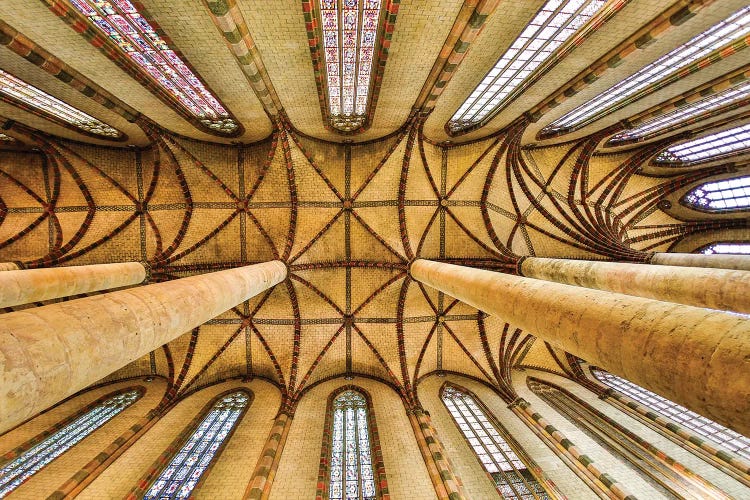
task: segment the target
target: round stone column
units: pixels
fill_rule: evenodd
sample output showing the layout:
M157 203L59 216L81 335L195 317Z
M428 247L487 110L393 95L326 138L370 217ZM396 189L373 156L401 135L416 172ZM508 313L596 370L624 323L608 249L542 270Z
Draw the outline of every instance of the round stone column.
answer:
M743 270L750 271L750 255L730 254L703 254L681 253L655 253L650 260L652 264L676 266L716 268Z

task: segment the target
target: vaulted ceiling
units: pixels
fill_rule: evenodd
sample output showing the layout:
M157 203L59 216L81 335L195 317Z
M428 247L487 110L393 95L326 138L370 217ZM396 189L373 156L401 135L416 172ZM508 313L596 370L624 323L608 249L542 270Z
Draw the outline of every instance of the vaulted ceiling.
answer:
M520 256L550 256L643 261L652 251L690 251L717 239L750 239L747 214L708 215L690 210L678 202L686 190L709 177L728 177L747 167L747 155L686 168L655 167L649 160L687 131L709 128L701 122L639 144L615 148L601 147L619 122L747 65L745 52L717 61L568 135L541 141L536 136L544 126L747 4L743 1L687 2L632 0L483 127L453 138L444 125L543 4L542 0L501 0L428 111L419 103L456 44L452 34L465 28L478 1L403 0L399 5L372 123L361 133L345 136L327 127L322 113L301 0L236 1L268 86L280 106L278 115L268 114L203 1L143 0L139 3L245 129L241 137L221 138L198 129L113 62L50 9L51 0L0 0L0 20L31 43L141 117L131 122L54 76L38 59L22 57L5 42L0 49L0 68L126 133L125 145L92 138L1 101L0 116L14 121L6 132L27 147L0 151L0 260L20 261L27 267L125 261L148 262L153 282L278 258L289 264L290 278L269 292L239 306L112 375L111 379L156 373L169 378L175 395L230 377L262 376L276 382L292 402L317 381L340 375L366 375L388 382L409 400L421 376L440 371L462 372L507 390L511 366L533 366L559 372L568 369L566 357L528 334L409 279L407 266L417 256L514 273ZM666 10L693 3L711 3L643 47L625 54L606 71L558 98L559 106L540 106L569 82L581 76ZM732 110L718 129L747 122L748 105Z

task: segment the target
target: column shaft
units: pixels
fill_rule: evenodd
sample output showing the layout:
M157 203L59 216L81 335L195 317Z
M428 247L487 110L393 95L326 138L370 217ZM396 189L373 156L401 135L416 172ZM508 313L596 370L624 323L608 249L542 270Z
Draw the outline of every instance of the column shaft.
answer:
M117 288L140 283L146 278L146 272L144 266L136 262L121 263L20 270L9 270L0 274L0 307L7 307L97 291Z
M689 408L745 435L750 434L750 316L666 302L423 260L416 260L411 267L412 277L490 314L495 315L564 350Z
M211 273L155 284L4 314L0 323L0 433L6 430L201 324L282 281L287 274L283 262L273 261L260 264Z
M242 498L256 500L265 499L269 498L271 489L289 431L292 421L292 417L284 413L282 413L277 416L248 485Z
M649 261L653 264L675 266L717 268L741 270L750 271L750 255L714 254L669 253L655 253Z
M524 260L521 265L521 273L527 277L650 298L700 307L705 307L746 313L750 313L750 272L733 270L692 267L680 267L642 264L530 257Z
M11 262L0 262L0 271L3 271L18 270L19 268L15 263Z

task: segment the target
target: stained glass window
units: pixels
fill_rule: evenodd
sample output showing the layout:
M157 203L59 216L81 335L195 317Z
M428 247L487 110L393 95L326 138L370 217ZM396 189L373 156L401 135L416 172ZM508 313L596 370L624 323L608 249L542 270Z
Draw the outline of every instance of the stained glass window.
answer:
M189 115L195 116L203 125L216 132L227 134L231 134L238 130L238 125L218 100L140 13L129 0L70 0L74 7L79 11L102 33L117 45L139 68L179 102Z
M719 159L731 155L750 151L750 124L744 125L696 139L670 147L657 155L654 160L655 163L688 164Z
M702 254L739 254L750 255L750 242L745 243L737 242L717 242L705 247L701 251Z
M0 98L28 108L32 111L54 121L61 121L87 133L108 138L119 138L122 134L117 130L80 110L61 101L24 81L0 69Z
M148 500L179 499L186 499L190 497L192 492L219 449L243 413L249 402L249 397L245 392L239 391L223 396L211 409L192 434L153 483L144 495L144 499Z
M110 420L134 402L141 396L141 392L137 390L132 390L108 398L87 412L66 425L48 437L5 465L0 470L0 498L4 498L16 488L38 471L81 441Z
M550 499L549 495L512 448L471 395L452 386L446 386L442 393L442 399L460 430L471 446L485 469L494 480L498 490L504 498L521 499Z
M664 417L671 420L705 438L710 440L724 448L740 455L746 459L750 459L750 439L692 411L626 380L604 371L598 370L592 370L593 375L601 382L610 388L614 389Z
M366 400L362 394L353 390L347 390L335 398L333 405L333 423L330 468L329 499L334 500L375 500L376 492L368 420L368 412Z
M736 210L740 210L750 208L750 176L736 178L723 180L706 183L695 188L686 194L683 200L688 204L698 209L719 211Z
M608 141L608 145L614 146L625 143L652 138L664 131L683 124L692 123L706 117L712 112L718 112L750 96L750 81L746 81L708 97L682 106L672 111L646 121L634 128L616 134Z
M333 126L343 131L355 130L363 125L366 117L381 8L381 0L320 0L321 25L324 51L329 111Z
M490 115L500 110L502 106L527 77L548 60L555 50L567 41L590 19L605 6L607 0L549 0L545 4L511 46L504 54L449 121L448 126L451 131L456 132L481 122Z
M602 116L619 108L659 86L672 81L680 70L715 51L747 36L750 32L750 5L741 9L725 20L717 24L616 84L584 104L569 112L543 129L542 134L547 135L574 130L590 123Z

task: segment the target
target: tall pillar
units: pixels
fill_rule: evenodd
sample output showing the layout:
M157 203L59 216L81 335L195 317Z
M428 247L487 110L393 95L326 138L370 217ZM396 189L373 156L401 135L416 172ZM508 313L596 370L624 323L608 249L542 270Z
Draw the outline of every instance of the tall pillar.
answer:
M750 435L750 348L750 316L666 302L424 260L416 260L411 266L412 277L487 313L495 315L551 344L674 401L745 435Z
M97 381L140 357L282 281L286 276L286 266L279 260L200 275L4 314L0 323L0 433L29 418L53 404Z
M656 253L650 258L650 263L659 265L712 268L718 268L750 271L750 255L728 254L703 254L681 253Z
M285 413L280 413L276 418L270 433L243 497L245 499L260 500L269 498L271 489L280 460L292 422L292 416Z
M746 271L692 267L681 267L628 263L530 257L523 260L521 267L521 274L527 277L609 291L689 305L746 313L750 313L750 272Z
M7 307L97 291L122 287L143 282L146 277L146 270L142 264L134 262L21 270L9 270L0 274L0 307Z
M442 445L432 424L429 414L421 410L408 411L409 419L414 431L416 439L436 491L437 499L442 500L457 500L467 498L460 479L455 473Z
M19 269L18 265L12 262L0 262L0 271L4 271L17 270Z

